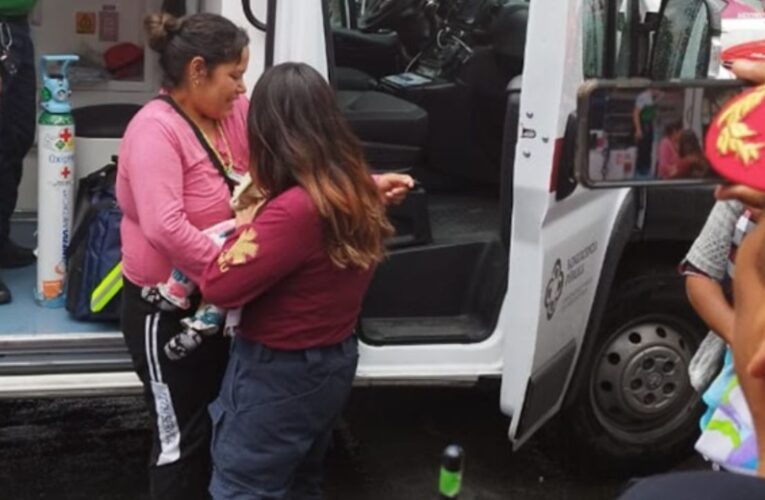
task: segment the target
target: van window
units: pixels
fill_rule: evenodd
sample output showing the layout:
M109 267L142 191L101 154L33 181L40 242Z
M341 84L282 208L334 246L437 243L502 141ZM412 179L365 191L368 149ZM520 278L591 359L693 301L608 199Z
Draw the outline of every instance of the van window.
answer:
M696 0L672 0L667 2L659 28L656 36L651 71L651 77L655 80L667 80L677 78L702 78L706 76L710 50L708 12L704 2Z
M583 6L583 73L585 78L599 78L605 76L605 54L606 32L608 28L606 4L609 0L585 0ZM631 8L633 0L617 0L616 43L616 61L615 70L617 76L629 76L630 47L631 34L634 21Z
M604 73L605 41L606 15L606 0L585 0L582 7L583 17L583 72L585 78L595 78L602 77Z

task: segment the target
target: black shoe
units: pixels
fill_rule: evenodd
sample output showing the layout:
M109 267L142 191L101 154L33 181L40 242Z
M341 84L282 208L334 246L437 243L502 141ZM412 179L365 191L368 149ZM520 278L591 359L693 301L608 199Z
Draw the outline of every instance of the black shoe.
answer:
M0 281L0 305L6 304L11 302L12 298L10 291L1 279Z
M36 262L36 258L32 250L18 245L9 239L0 251L0 268L15 268L28 266L33 264Z

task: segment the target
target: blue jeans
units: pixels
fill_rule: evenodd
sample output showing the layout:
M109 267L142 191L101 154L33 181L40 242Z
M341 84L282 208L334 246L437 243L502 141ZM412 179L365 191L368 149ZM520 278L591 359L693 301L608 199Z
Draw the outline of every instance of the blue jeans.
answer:
M358 360L356 340L352 337L337 346L296 351L277 351L241 338L235 338L228 366L219 396L209 407L213 425L212 445L213 473L210 492L215 500L311 500L323 498L321 484L324 457L332 436L333 425L340 415L349 395Z
M9 236L10 227L9 220L15 209L18 196L18 187L21 181L23 160L33 144L36 122L36 80L34 56L34 50L28 22L24 20L1 21L8 26L13 42L9 51L19 70L13 77L1 69L2 87L0 94L0 247L4 246Z

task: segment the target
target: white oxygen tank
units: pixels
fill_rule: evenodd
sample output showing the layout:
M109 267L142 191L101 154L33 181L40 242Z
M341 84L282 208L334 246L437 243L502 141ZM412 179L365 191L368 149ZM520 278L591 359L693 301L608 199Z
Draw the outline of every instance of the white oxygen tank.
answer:
M70 101L70 91L66 73L69 65L79 58L75 55L41 56L40 71L43 84L41 99L41 112L38 124L38 236L36 298L38 303L45 307L63 307L66 276L66 253L70 240L74 207L75 153L74 137L75 133ZM51 66L58 66L58 73L49 73Z

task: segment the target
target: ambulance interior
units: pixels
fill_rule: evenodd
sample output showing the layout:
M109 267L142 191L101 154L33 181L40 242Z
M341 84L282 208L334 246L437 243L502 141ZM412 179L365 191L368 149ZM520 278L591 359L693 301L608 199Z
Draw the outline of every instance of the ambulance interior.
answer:
M372 167L379 170L406 168L422 184L423 190L411 194L404 207L390 212L399 229L404 228L388 260L379 267L362 312L361 335L370 343L480 342L493 332L506 288L512 196L512 175L529 4L523 0L443 0L424 3L416 0L368 1L341 0L330 2L332 27L331 50L339 101L352 127L363 141Z
M325 3L331 36L327 36L330 78L338 90L338 103L363 143L369 163L375 171L409 171L421 184L402 205L389 212L397 228L388 259L380 266L365 303L359 333L370 344L480 342L494 331L506 287L514 153L528 9L525 0L391 0L330 0ZM37 53L76 53L83 59L71 74L76 132L78 178L108 163L127 122L140 105L155 95L160 83L156 59L146 45L141 28L144 14L160 9L162 0L40 0L32 20ZM33 301L35 266L23 269L2 271L2 278L14 292L11 319L0 321L0 333L104 332L116 330L116 325L72 321L64 310L41 310ZM34 247L37 199L36 150L27 159L12 236L19 243ZM197 10L202 2L186 1L188 11Z
M30 17L30 21L37 59L44 54L76 54L81 58L69 71L77 144L75 173L78 179L106 165L117 151L120 138L127 123L143 103L155 95L159 86L159 77L154 56L146 45L142 27L144 14L160 9L162 0L69 0L62 2L55 0L39 0ZM102 333L116 330L116 324L73 321L64 309L45 309L35 302L36 266L17 269L2 269L0 276L13 292L13 302L0 310L0 334ZM36 243L38 196L38 154L36 144L26 158L16 211L11 227L11 238L21 245L34 248Z

